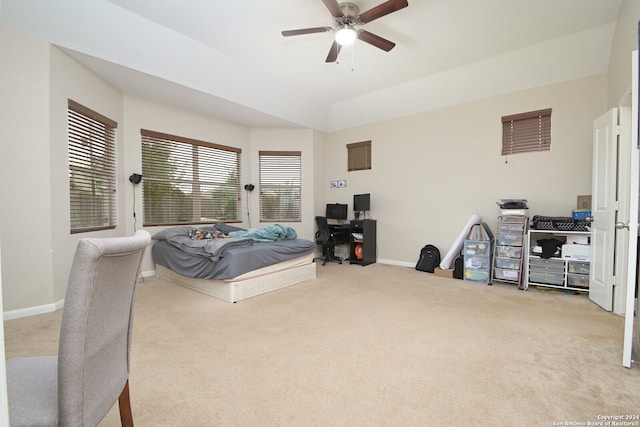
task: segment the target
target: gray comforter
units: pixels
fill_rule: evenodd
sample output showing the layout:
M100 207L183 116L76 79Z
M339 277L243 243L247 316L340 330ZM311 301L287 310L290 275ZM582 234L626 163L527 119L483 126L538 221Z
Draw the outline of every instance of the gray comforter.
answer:
M157 241L152 247L152 255L154 262L187 277L211 279L228 279L237 277L247 272L284 261L300 257L314 252L316 246L315 242L300 238L259 243L250 238L250 242L244 241L244 246L229 242L222 248L206 248L206 244L200 249L196 249L200 254L194 256L182 249L175 241L185 240L178 236L186 236L189 241L188 232L194 227L184 226L168 228L157 233L153 237ZM217 224L213 227L203 227L229 234L233 231L242 231L236 227L224 224ZM207 249L213 249L218 255L215 260L208 254ZM209 239L209 240L232 241L238 239ZM194 240L200 243L204 240Z
M253 239L249 237L230 237L222 238L204 239L200 240L189 237L188 232L194 227L173 227L155 234L153 239L160 240L165 240L174 247L178 248L191 255L207 258L213 261L217 261L229 248L248 246L254 243Z

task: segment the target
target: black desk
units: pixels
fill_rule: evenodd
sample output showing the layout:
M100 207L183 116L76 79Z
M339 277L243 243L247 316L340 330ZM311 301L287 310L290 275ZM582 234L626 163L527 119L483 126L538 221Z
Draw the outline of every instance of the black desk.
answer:
M337 245L342 245L351 243L350 242L351 228L350 224L328 224L330 232L334 237Z
M329 224L329 228L335 239L336 245L349 245L349 257L344 260L350 260L350 264L358 264L364 266L377 262L376 225L376 220L365 219L363 220L353 220L346 224ZM361 250L361 257L356 256L356 249Z

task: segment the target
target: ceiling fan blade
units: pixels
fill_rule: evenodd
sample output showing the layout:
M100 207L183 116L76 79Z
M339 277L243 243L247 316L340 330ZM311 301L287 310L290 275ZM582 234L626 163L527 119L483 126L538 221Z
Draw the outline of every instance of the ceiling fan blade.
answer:
M342 18L344 15L337 0L322 0L324 4L334 18Z
M286 37L289 36L294 36L314 33L318 33L323 32L330 31L333 29L330 27L315 27L313 28L300 29L292 30L288 30L282 31L282 35Z
M358 30L358 39L362 41L372 45L387 52L391 50L396 44L392 42L365 30Z
M408 6L408 0L389 0L359 15L359 20L363 23L367 23Z
M325 62L335 62L341 49L341 45L334 41L332 45L328 55Z

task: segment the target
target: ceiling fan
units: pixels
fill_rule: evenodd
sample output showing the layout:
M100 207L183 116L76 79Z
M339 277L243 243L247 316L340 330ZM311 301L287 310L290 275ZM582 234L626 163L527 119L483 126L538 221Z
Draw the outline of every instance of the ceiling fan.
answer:
M389 0L360 14L359 8L355 3L349 2L338 3L338 0L322 0L324 4L334 19L334 27L319 27L291 30L281 31L284 37L331 31L335 32L335 37L325 62L335 62L337 58L342 46L351 44L357 39L372 45L387 52L391 50L396 44L361 28L356 28L374 20L408 6L408 0Z

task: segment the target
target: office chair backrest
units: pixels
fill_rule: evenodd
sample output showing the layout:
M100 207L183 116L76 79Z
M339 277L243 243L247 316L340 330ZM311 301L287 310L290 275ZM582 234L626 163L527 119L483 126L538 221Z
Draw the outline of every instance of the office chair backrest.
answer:
M316 238L317 242L325 243L325 242L329 241L331 234L326 217L320 216L316 216L316 222L318 230L317 229Z
M109 411L118 399L129 377L129 357L133 319L133 302L139 272L145 250L150 241L150 234L145 231L138 231L134 236L117 238L79 239L71 269L62 317L58 358L58 397L59 425L96 425Z

